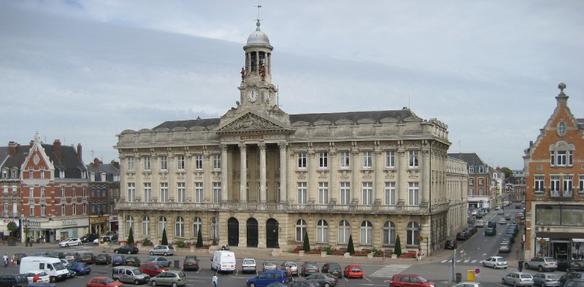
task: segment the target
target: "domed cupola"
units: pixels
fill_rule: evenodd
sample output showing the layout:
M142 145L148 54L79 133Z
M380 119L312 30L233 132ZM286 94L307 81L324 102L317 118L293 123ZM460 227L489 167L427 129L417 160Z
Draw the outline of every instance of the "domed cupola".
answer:
M256 23L256 30L250 34L247 40L247 43L244 49L251 46L260 46L267 47L271 50L273 48L270 44L267 34L260 30L260 23L259 18Z

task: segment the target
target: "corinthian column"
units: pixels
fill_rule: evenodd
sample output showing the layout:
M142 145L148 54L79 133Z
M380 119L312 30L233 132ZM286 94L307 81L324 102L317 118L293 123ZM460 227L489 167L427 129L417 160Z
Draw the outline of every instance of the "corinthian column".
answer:
M239 190L240 198L240 202L244 203L245 202L247 201L247 164L246 147L245 143L241 143L239 144L240 152L240 192Z
M221 148L221 197L221 201L224 202L228 201L228 192L229 194L228 187L228 146L226 145L222 145Z
M266 201L266 146L264 142L258 144L259 149L260 153L260 201L263 205Z
M280 153L279 152L280 158L280 188L279 203L283 203L287 201L287 168L286 158L287 160L286 142L281 142L278 144Z

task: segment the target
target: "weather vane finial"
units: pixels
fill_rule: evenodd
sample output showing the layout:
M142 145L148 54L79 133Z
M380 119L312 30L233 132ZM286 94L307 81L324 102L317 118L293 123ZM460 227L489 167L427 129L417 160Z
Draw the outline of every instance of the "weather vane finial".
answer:
M260 10L262 7L261 2L260 4L260 0L258 0L258 5L256 6L258 10L256 26L256 30L259 31L260 31L260 19L261 21L260 14Z

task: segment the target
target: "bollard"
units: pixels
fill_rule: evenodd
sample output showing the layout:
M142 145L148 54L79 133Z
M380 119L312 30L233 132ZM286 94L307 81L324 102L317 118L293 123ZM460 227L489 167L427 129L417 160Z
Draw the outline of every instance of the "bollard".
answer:
M456 273L455 282L458 283L462 282L462 274L460 273Z

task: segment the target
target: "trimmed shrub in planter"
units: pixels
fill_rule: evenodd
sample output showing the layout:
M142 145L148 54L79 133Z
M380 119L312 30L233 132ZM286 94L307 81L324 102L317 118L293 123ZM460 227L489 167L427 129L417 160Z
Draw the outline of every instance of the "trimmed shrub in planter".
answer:
M186 248L187 246L187 245L184 240L176 240L178 241L174 241L176 242L174 243L177 248Z
M142 241L142 245L145 246L153 246L152 240L151 242L150 239L146 238L145 238Z

